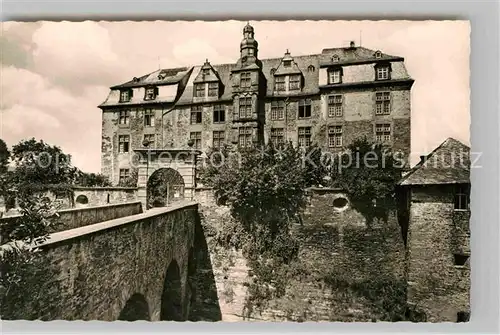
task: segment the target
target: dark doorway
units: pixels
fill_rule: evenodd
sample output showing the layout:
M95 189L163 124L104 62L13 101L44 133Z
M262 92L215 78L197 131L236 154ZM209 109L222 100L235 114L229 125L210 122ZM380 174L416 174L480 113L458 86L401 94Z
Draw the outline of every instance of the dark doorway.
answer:
M182 306L182 295L180 276L179 268L177 263L174 259L168 267L164 282L164 285L161 302L161 312L160 321L183 321Z
M465 322L469 322L470 317L470 313L461 311L457 313L457 321L458 323Z
M148 304L144 296L136 293L137 294L132 295L125 305L120 314L117 320L128 321L146 320L148 321L150 320L149 309Z
M148 180L147 187L147 200L148 208L155 207L161 207L166 206L174 201L179 200L184 198L184 190L185 186L183 177L181 176L179 172L171 168L162 168L155 171Z

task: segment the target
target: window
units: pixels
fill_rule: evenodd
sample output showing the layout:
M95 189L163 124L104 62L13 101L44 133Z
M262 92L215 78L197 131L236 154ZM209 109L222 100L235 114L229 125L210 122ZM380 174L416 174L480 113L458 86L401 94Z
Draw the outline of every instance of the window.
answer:
M286 89L285 76L277 76L275 80L275 87L276 91L285 91Z
M222 105L216 105L214 106L213 115L213 122L216 123L224 123L225 121L225 107Z
M342 126L330 126L328 132L329 147L342 147Z
M253 129L250 127L240 127L239 130L239 135L238 139L239 147L242 148L247 148L252 146L252 137Z
M206 76L210 75L210 69L203 69L203 75Z
M119 184L124 183L129 179L130 175L130 170L128 169L120 169L119 172Z
M144 126L150 127L154 127L155 125L155 115L153 110L151 109L145 109L144 112Z
M377 92L376 95L376 107L375 114L378 115L386 115L390 114L391 107L390 100L390 92Z
M464 266L469 258L469 256L468 255L458 254L454 254L454 265L457 266Z
M249 72L242 72L240 76L240 88L247 88L251 87L251 73Z
M311 101L310 99L306 99L304 100L300 100L299 102L299 106L298 117L301 118L307 118L311 117Z
M311 127L299 127L298 130L298 146L307 148L308 147L311 145Z
M205 95L205 83L194 84L195 92L195 97L204 97Z
M330 69L328 72L328 83L331 84L341 83L342 81L342 70L340 69Z
M131 90L124 90L120 92L120 102L127 102L131 100L132 92Z
M250 97L240 97L239 102L239 118L242 119L252 118L252 113L253 115L252 108L252 98Z
M194 143L193 148L197 149L201 149L201 132L191 132L190 135L190 139L193 140Z
M377 58L381 58L382 57L382 53L380 51L376 51L375 56Z
M292 63L292 61L290 60L287 60L283 61L284 68L285 67L291 67Z
M202 107L200 106L193 106L191 109L191 124L197 124L202 123Z
M129 124L130 112L131 111L120 111L119 114L119 124L122 125L127 125Z
M208 92L208 96L218 96L219 86L218 82L211 82L210 84L209 82Z
M308 68L308 72L314 72L315 71L315 67L313 65L309 65Z
M156 98L157 92L157 88L155 87L147 87L145 91L145 95L144 100L154 100Z
M328 97L328 113L329 117L341 117L343 114L343 96L341 95L333 95Z
M332 62L339 62L339 56L337 55L333 55L332 58Z
M301 79L300 81L300 75L291 75L289 78L290 82L289 83L289 90L299 90L301 85L300 84Z
M461 185L456 187L454 199L454 209L457 210L468 210L469 208L469 194L470 196L469 188L466 186Z
M383 66L377 66L376 69L376 80L386 80L390 79L390 70L389 66L385 65Z
M391 125L389 124L378 124L377 123L375 132L376 137L376 141L381 142L389 142L391 139Z
M225 136L225 132L223 131L214 131L213 134L213 147L216 148L222 148L224 143Z
M129 152L129 148L130 136L128 135L119 135L119 152L121 153L125 153Z
M155 140L155 134L144 134L143 141L145 142L146 140L149 144L149 145L153 144L154 146Z
M271 120L280 120L284 119L284 101L275 101L271 102Z
M248 51L248 55L253 56L254 54L254 49L253 48L249 48Z
M277 69L273 68L270 70L270 74L273 75L275 74L276 70Z
M284 143L284 129L282 128L272 128L271 131L271 142L276 146L278 146Z

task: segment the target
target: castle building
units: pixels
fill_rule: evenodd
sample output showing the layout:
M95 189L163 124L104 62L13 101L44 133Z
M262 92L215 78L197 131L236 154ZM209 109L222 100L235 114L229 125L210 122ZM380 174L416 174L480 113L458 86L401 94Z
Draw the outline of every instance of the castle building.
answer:
M384 143L401 152L407 160L410 152L410 91L414 81L407 72L403 58L358 46L352 41L349 46L323 49L320 54L294 56L288 49L281 58L260 59L258 44L253 27L248 23L243 29L239 60L232 64L211 64L208 59L202 65L158 70L112 87L106 100L99 106L102 111L102 171L116 185L132 175L131 155L138 149L188 149L188 144L202 152L211 147L219 147L225 144L246 147L270 141L277 143L292 141L296 146L305 147L317 142L324 150L339 152L357 138L365 136L369 139Z

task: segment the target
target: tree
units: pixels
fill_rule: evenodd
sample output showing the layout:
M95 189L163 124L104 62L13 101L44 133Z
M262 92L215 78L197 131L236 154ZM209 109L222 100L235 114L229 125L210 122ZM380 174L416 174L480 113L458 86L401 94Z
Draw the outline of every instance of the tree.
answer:
M111 182L110 182L108 177L101 174L91 173L86 173L79 170L78 169L76 181L76 185L84 187L100 187L111 186Z
M5 173L8 171L8 165L11 153L10 152L5 142L1 138L0 141L0 174Z
M63 152L59 147L49 145L42 140L37 141L33 138L29 140L24 140L12 147L12 157L16 167L15 172L16 183L19 185L40 184L72 184L76 181L77 169L71 165L71 156Z

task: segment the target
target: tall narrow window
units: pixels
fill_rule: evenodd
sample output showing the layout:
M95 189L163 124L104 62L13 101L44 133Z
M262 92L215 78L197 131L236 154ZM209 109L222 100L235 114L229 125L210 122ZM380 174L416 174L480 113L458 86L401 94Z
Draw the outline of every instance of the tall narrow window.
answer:
M251 87L251 73L249 72L244 72L240 74L240 88L247 88Z
M376 107L375 114L378 115L386 115L390 114L391 110L390 96L390 92L376 92Z
M119 169L119 182L120 184L124 183L129 179L130 175L130 170L128 169ZM108 198L109 200L109 195Z
M131 112L127 110L125 111L120 111L119 114L119 124L122 125L128 125L129 123L130 113Z
M144 126L150 127L154 127L155 125L155 117L154 110L150 109L145 109L144 112Z
M311 117L311 99L305 99L299 101L298 113L298 117L301 118L307 118Z
M284 68L285 67L291 67L292 63L292 61L290 60L287 60L283 61Z
M285 91L286 89L286 80L285 76L279 76L275 77L275 87L276 91Z
M278 146L284 143L284 129L282 128L272 128L271 131L271 142L276 146Z
M218 96L219 85L218 82L211 82L209 83L208 92L208 96L212 97L214 96Z
M284 101L272 101L271 104L271 120L280 120L284 119Z
M377 143L378 142L389 142L391 139L391 125L389 124L377 124L375 128L375 134Z
M218 149L223 147L225 136L225 132L223 131L214 131L213 134L213 147Z
M390 67L387 65L380 65L375 68L376 74L376 80L386 80L390 79Z
M252 137L253 129L250 127L240 127L239 130L239 135L238 139L239 147L242 148L247 148L252 146Z
M145 95L144 99L147 100L154 100L156 98L157 94L157 87L147 87L145 90Z
M201 132L191 132L190 135L190 139L193 140L194 143L193 148L196 149L201 149Z
M213 115L213 122L216 123L224 123L225 121L225 107L222 105L216 105L214 106Z
M239 118L242 119L248 119L252 118L253 114L252 107L252 98L250 97L240 97L239 102Z
M298 130L298 146L301 147L307 148L308 147L311 145L311 127L299 127Z
M469 198L470 194L469 187L464 185L460 185L456 187L454 199L454 209L457 210L468 210L469 208Z
M328 130L329 140L329 147L342 147L342 126L330 126Z
M202 106L193 106L191 109L191 124L197 124L202 123Z
M301 79L300 75L291 75L289 78L289 90L300 90L301 87L300 83Z
M328 83L330 84L334 84L341 83L342 81L342 70L337 68L335 69L330 69L328 72Z
M341 117L343 114L343 96L341 95L333 95L328 97L328 113L329 117Z
M205 97L205 83L199 83L194 85L195 93L195 97Z
M129 152L129 148L130 136L128 135L119 135L119 152L121 153L125 153Z

